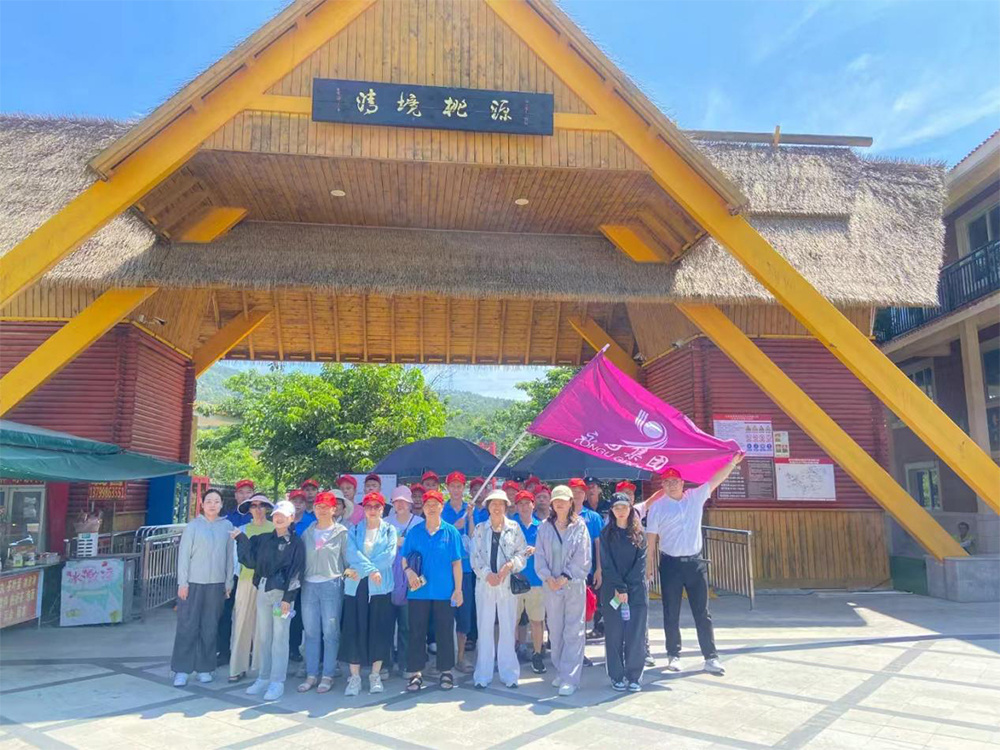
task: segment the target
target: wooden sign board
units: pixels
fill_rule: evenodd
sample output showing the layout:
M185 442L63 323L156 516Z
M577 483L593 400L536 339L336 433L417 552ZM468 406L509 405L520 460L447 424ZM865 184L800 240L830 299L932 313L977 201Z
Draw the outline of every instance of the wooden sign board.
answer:
M553 133L554 100L551 94L482 90L461 88L317 78L313 80L312 117L314 121L517 134L549 135Z

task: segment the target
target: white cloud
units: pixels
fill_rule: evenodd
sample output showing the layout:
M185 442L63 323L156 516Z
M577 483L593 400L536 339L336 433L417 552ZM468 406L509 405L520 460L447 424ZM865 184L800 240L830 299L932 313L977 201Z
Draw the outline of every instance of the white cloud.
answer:
M845 68L847 72L855 74L863 73L868 70L875 58L873 54L865 52L859 55L849 62Z

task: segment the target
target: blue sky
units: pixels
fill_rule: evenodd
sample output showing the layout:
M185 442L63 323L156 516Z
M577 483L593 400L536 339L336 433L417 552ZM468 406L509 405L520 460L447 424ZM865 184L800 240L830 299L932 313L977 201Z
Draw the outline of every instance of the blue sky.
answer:
M851 0L802 2L793 0L691 1L569 0L562 5L667 114L685 128L771 131L779 123L783 131L873 136L878 155L955 163L1000 126L1000 4L992 0ZM273 15L283 4L269 0L102 0L0 0L0 111L132 118L149 111ZM512 398L514 383L534 376L540 368L467 368L454 371L454 387Z

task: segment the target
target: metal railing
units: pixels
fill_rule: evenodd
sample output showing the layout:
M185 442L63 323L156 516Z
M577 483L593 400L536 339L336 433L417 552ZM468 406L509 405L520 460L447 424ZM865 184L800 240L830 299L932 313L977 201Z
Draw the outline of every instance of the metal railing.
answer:
M125 532L103 533L98 535L97 555L109 555L129 553L134 551L134 534L130 531ZM63 540L67 557L78 557L78 537Z
M1000 240L994 240L981 247L955 262L946 266L941 270L938 290L939 306L927 308L912 308L896 307L888 308L879 316L875 331L877 341L883 343L912 330L1000 289Z
M135 532L140 555L139 575L137 579L139 615L175 600L177 595L178 554L183 525L178 528L166 527L159 533L144 534L139 542L139 532Z
M748 598L752 610L755 604L755 596L752 553L752 531L708 526L703 526L703 555L708 561L708 580L711 587L718 591L723 591Z
M755 596L752 554L752 531L708 526L703 526L703 546L702 555L708 563L708 581L711 589L749 598L751 610L755 605ZM662 593L659 570L659 564L654 564L649 593L660 597ZM659 550L655 547L646 552L659 562Z

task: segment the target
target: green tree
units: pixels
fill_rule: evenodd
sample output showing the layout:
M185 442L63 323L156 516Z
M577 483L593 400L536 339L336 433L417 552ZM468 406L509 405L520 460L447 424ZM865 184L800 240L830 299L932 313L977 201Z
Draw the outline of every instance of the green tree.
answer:
M265 373L250 369L227 380L225 386L233 394L219 406L219 412L238 419L238 423L214 431L198 440L198 452L206 454L202 464L225 472L250 473L252 457L268 478L263 484L277 494L310 475L329 485L341 471L369 471L380 459L399 446L423 438L443 435L446 414L444 404L426 384L421 371L397 365L327 366L317 375L273 369Z
M253 480L262 489L270 486L271 476L239 434L224 436L215 430L200 430L195 447L194 474L210 477L216 483L232 485L240 479L247 478Z
M496 441L499 454L505 452L510 446L569 381L578 372L578 368L558 367L547 371L543 377L530 381L518 383L515 387L527 394L528 400L514 402L509 406L474 422L474 430L477 435L477 440ZM509 460L512 463L547 442L540 438L529 436L519 444Z

